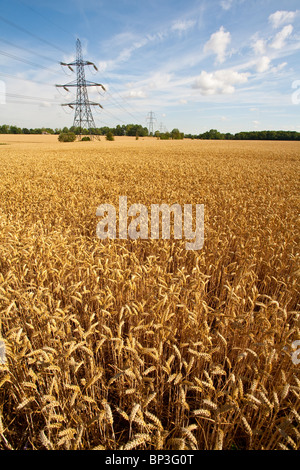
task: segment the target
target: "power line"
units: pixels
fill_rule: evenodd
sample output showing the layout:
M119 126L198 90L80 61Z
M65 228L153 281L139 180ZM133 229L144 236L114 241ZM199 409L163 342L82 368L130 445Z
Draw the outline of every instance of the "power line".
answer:
M23 32L24 32L34 38L56 49L65 54L66 54L66 52L58 46L50 42L31 32L26 29L7 19L0 15L0 20L13 27Z
M23 99L27 99L36 101L45 102L45 101L54 103L58 104L58 100L56 100L52 98L45 98L41 97L24 95L20 94L10 93L5 93L5 96L8 97Z
M131 110L129 110L119 102L109 92L108 94L112 100L116 103L116 105L142 125L144 125L144 118L139 118L130 111L132 110L136 115L136 111L132 105L132 104L127 101L124 96L121 96L115 88L110 84L110 88L114 91L115 95L118 95L124 103L128 104ZM66 52L62 49L56 45L44 39L30 31L18 25L12 21L7 19L0 15L0 20L17 29L28 34L38 40L66 54ZM71 35L71 33L55 23L47 17L42 14L21 0L16 0L18 3L23 5L56 27L57 27L66 33ZM0 54L4 55L13 59L18 60L29 65L51 71L52 73L56 73L39 64L34 63L28 60L9 53L0 51ZM34 54L44 59L52 61L52 59L46 56L36 53L25 48L14 44L6 40L0 39L8 44L12 45L18 48ZM117 119L121 122L125 122L119 119Z
M139 122L139 118L138 121L135 116L123 106L117 101L111 93L107 92L107 94L110 98L115 104L115 106L116 106L120 109L121 109L126 112L126 113L132 117Z
M110 94L112 93L107 92L108 95L113 99L118 107L122 109L128 114L141 124L141 120L135 116L123 106Z
M0 37L0 41L12 46L18 49L24 50L24 51L28 52L33 55L41 58L51 62L53 63L53 59L47 56L40 54L35 51L30 50L21 46L19 46L5 39L1 38Z
M12 100L9 101L9 104L13 104L24 105L28 106L29 105L34 106L36 105L41 106L41 102L20 102L22 101L12 99Z
M109 84L109 88L111 88L114 92L117 95L126 103L132 108L134 108L131 103L130 103L121 95L120 94L111 84ZM118 104L122 109L123 109L135 119L136 119L136 116L135 116L120 104L119 104L115 98L113 98ZM102 76L109 82L108 77L102 72L101 71ZM144 116L143 119L140 119L140 117L137 121L141 124L142 120L144 123ZM108 90L107 93L107 94L111 96L112 96L109 92ZM137 112L134 110L135 113L139 114L139 112Z
M46 16L42 14L38 11L33 8L23 1L21 0L17 0L18 3L23 5L27 8L29 9L49 23L62 31L67 34L72 36L73 38L73 34L65 29L59 25L58 25L51 20Z
M35 34L7 19L0 15L0 20L19 30L24 32L44 43L61 51L64 53L67 53L59 47L48 41ZM48 70L55 74L54 71L45 67L41 65L28 60L10 53L4 51L0 51L0 54L13 59L35 67ZM121 104L110 94L109 94L118 106L121 108L132 117L136 120L141 123L142 119L136 119L136 116ZM52 61L50 58L33 52L23 47L15 45L6 40L1 40L9 44L41 57L41 58ZM125 103L129 104L126 99L122 96L115 90L115 92ZM43 17L43 15L36 11L32 8L22 2L22 3L36 13ZM114 89L112 85L109 86Z
M143 126L140 121L140 120L135 118L137 117L133 115L116 100L111 93L107 92L108 95L113 102L112 104L119 109L124 111L135 119L136 123L139 123ZM121 117L117 117L110 111L105 107L102 112L110 114L113 118L125 125L128 124L128 123L119 118Z
M106 90L106 93L108 97L112 100L112 104L113 104L121 110L125 111L127 114L134 118L134 120L142 125L145 125L143 124L142 124L141 120L134 115L119 102L110 92ZM114 89L109 83L109 88L113 89L114 91ZM114 92L117 94L122 98L120 94L118 92ZM118 118L118 120L121 122L125 122L123 121Z
M64 50L52 43L44 39L30 31L18 25L12 21L7 19L0 15L0 20L17 29L54 48L61 51L65 54ZM0 54L6 57L22 62L31 66L43 69L56 74L57 72L42 65L31 61L22 57L9 53L5 51L0 51ZM137 119L137 117L117 100L115 97L108 93L109 96L116 106L121 109L133 118L139 122L141 122L141 118ZM0 40L8 44L18 48L47 60L52 61L52 59L48 57L41 54L36 53L30 50L12 43L4 39L0 39ZM25 3L20 0L17 1L33 11L38 14L45 19L56 26L53 22L37 11ZM129 104L127 100L117 92L110 83L110 88L114 89L116 94L120 97L123 102ZM125 122L119 118L115 116L107 110L109 114L119 121L125 124ZM86 82L86 86L91 86L92 84L91 82ZM88 62L84 65L94 65L92 62ZM91 105L99 104L97 103L88 102ZM34 82L33 80L29 80L33 83L42 83L40 82ZM66 86L75 86L75 84L69 84ZM69 103L69 105L76 105L76 103ZM26 99L31 99L34 97L28 97ZM60 63L63 65L67 65L69 64ZM69 34L66 30L63 31ZM99 84L94 84L95 85L101 85ZM62 28L58 26L61 30ZM25 100L25 95L23 97ZM21 95L18 96L21 98ZM8 74L5 76L9 76ZM130 106L132 108L131 103Z
M122 109L124 110L135 119L136 119L136 116L134 115L129 111L122 105L120 104L115 100ZM122 97L119 93L115 91L115 93L117 93L124 102L127 102L124 97ZM114 90L115 90L112 86L110 87ZM112 95L109 92L107 93L110 95ZM138 121L141 122L139 117Z
M8 57L13 59L24 63L28 65L46 70L49 72L56 74L58 73L54 71L55 70L46 67L39 64L37 64L21 57L0 50L0 54L6 57Z
M127 123L119 118L117 117L107 109L106 108L102 111L105 115L105 113L108 114L118 121L121 122L121 123L126 125Z
M53 83L48 83L34 80L28 79L21 77L16 76L14 75L1 72L0 71L0 76L2 76L15 79L16 80L24 81L37 84L46 86L53 87Z

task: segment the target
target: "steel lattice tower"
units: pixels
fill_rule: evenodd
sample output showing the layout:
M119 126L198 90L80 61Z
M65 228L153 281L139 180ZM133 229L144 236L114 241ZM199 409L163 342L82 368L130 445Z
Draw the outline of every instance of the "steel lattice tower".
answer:
M148 129L149 135L153 135L154 131L154 123L156 120L154 113L151 111L148 113L147 120L149 122L149 126Z
M95 102L89 101L87 89L88 86L99 86L105 91L104 85L98 83L87 81L85 77L85 71L84 67L91 64L97 72L98 70L96 66L93 62L83 60L82 53L81 43L79 39L76 40L76 61L69 63L60 62L62 66L67 66L72 72L74 65L77 69L77 80L64 85L55 85L58 87L63 87L67 92L69 87L77 87L76 101L70 103L62 104L62 106L68 106L73 109L75 108L75 112L73 124L74 128L79 128L79 135L81 135L83 130L87 129L91 137L95 137L100 139L100 137L95 135L95 128L96 128L91 109L91 106L98 106L102 108L101 104Z

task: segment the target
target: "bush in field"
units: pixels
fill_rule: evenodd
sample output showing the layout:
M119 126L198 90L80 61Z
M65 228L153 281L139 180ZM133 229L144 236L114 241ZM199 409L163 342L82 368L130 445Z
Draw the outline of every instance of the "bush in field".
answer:
M76 139L76 134L72 132L63 132L59 134L58 140L61 142L74 142Z
M82 138L81 141L90 141L91 140L90 137L86 136Z
M109 141L114 141L114 134L110 131L108 131L106 136L106 140Z

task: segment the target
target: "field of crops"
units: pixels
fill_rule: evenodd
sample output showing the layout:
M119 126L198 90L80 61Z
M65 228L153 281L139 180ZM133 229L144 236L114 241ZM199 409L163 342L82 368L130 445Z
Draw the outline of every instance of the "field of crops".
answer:
M114 141L59 143L56 136L1 136L0 162L0 336L5 345L5 358L0 365L0 449L135 450L300 449L300 364L292 360L294 342L300 339L299 277L299 176L300 142L200 141L196 140L160 141L153 138L119 138ZM200 251L185 250L185 240L101 240L96 237L96 209L103 202L118 206L119 196L127 196L129 204L205 204L205 239Z

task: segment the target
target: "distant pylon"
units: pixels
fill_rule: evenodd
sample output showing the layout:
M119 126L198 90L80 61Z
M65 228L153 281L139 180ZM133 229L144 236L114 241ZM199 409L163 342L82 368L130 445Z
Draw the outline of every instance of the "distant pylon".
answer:
M76 61L69 63L61 62L61 65L66 66L72 71L74 71L72 67L73 66L77 67L77 80L64 85L55 85L58 87L63 87L67 92L69 87L77 87L76 101L70 103L62 104L62 106L68 106L73 110L75 105L75 112L73 124L74 127L79 128L79 134L81 135L84 130L88 130L90 136L100 139L99 135L95 135L95 128L96 128L91 109L91 106L98 106L103 109L101 104L95 102L89 101L87 90L87 86L100 86L105 92L105 88L102 84L88 81L85 78L85 72L84 67L91 64L97 72L98 70L96 66L93 62L83 60L82 53L81 43L79 39L76 40Z
M167 131L166 127L161 121L159 128L159 132L162 133L166 133Z
M154 131L154 127L153 125L156 120L155 115L152 111L150 111L147 116L147 120L149 124L148 127L148 129L149 135L153 135Z

